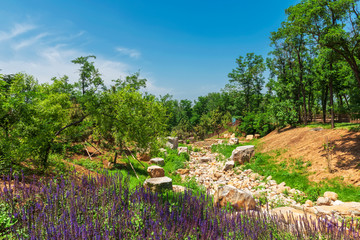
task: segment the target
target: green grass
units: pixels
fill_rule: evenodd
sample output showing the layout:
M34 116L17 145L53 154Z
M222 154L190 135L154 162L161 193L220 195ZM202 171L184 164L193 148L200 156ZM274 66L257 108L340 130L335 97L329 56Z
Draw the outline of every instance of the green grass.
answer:
M186 163L189 159L189 155L186 153L178 154L177 150L167 149L167 154L165 158L165 155L160 153L159 155L153 157L161 157L165 159L165 164L163 167L166 176L171 178L173 182L173 185L179 185L184 186L191 189L196 193L204 193L207 191L203 187L198 185L194 179L182 180L180 175L177 174L177 170L181 168L186 168ZM110 172L114 173L119 172L125 176L129 175L130 181L130 189L134 189L137 185L143 184L146 179L149 178L147 171L149 164L142 162L145 167L142 166L139 162L132 158L129 158L139 178L137 179L134 172L129 164L117 164ZM123 162L128 163L126 159L123 159Z
M88 158L80 158L82 159L72 160L72 162L78 165L82 166L91 171L98 171L102 169L103 167L103 163L99 161L95 160L91 160Z
M356 123L335 123L335 129L343 129L353 131L360 131L360 124ZM325 123L327 124L319 123L312 123L305 126L306 125L300 125L300 127L318 128L331 129L331 123Z
M254 145L256 149L256 147L260 144L260 141L258 139L254 139L246 143L242 143L233 145L222 144L212 145L211 150L213 152L221 153L226 159L231 157L232 152L236 147L241 146L250 145Z
M308 163L304 163L301 159L293 159L288 163L282 162L277 164L273 156L261 153L256 153L249 163L243 166L242 169L250 169L266 177L271 175L274 180L278 183L285 182L287 186L303 191L307 195L307 199L300 196L296 200L303 203L308 199L316 201L318 197L323 195L324 192L329 191L337 192L340 201L360 201L360 187L357 187L345 184L338 179L328 180L317 183L311 182L308 178L308 174L307 169Z

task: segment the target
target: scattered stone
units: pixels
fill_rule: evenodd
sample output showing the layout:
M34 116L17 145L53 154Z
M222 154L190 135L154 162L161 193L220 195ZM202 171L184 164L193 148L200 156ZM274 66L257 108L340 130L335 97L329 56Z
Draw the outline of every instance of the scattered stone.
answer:
M151 160L150 158L150 163L155 164L160 166L164 166L165 164L164 159L162 158L152 158Z
M250 158L254 155L254 147L253 145L249 145L247 146L240 146L233 150L232 154L230 159L235 162L237 162L240 164L244 164L245 162L249 162Z
M151 157L150 156L148 153L140 154L138 152L137 157L137 159L141 161L149 161Z
M216 172L215 171L214 176L218 179L224 175L220 174L222 173Z
M275 186L277 184L275 180L269 180L268 182L270 186Z
M232 169L233 169L234 165L234 161L227 161L225 164L224 171L226 171Z
M271 175L267 177L266 180L268 181L272 179L272 176Z
M178 138L176 137L167 137L167 141L166 146L170 148L171 149L177 149L178 147Z
M180 155L182 153L188 153L188 148L186 147L178 147L178 155Z
M184 192L188 190L186 187L178 185L173 185L172 188L174 192L180 192L178 193L183 192Z
M308 207L313 207L313 202L310 200L306 200L305 202L305 206Z
M254 135L247 135L246 138L246 140L250 141L251 140L254 138Z
M149 174L151 178L163 177L165 176L164 169L162 167L156 166L149 166L147 169L147 171Z
M329 206L331 204L331 200L329 198L325 197L319 197L317 200L316 205L319 206L324 206L322 205Z
M224 140L218 140L217 144L223 144L224 142Z
M324 193L324 197L327 198L328 198L333 201L336 201L338 197L338 194L334 192L332 192L328 191Z
M260 179L260 175L257 173L251 173L249 176L250 179L254 181L258 179L259 177Z
M212 159L209 157L201 157L200 160L200 162L205 163L210 161Z
M255 134L254 137L255 139L259 139L260 138L260 134Z
M239 143L239 139L235 137L234 138L230 138L229 140L229 144L234 145Z
M164 154L164 157L168 156L167 155L167 150L163 148L161 148L160 147L159 152Z
M256 203L253 197L250 193L240 190L232 186L227 185L225 186L217 188L219 189L215 192L214 197L214 203L215 207L218 204L223 207L227 205L227 203L229 203L238 211L242 209L245 210L255 210L256 208Z
M144 186L145 188L149 188L151 191L160 192L164 191L165 190L172 190L172 179L168 177L159 177L155 178L145 179Z
M345 203L339 200L337 200L333 202L332 205L334 206L338 206L343 204Z
M177 173L181 175L188 174L189 173L189 169L179 169L178 168Z

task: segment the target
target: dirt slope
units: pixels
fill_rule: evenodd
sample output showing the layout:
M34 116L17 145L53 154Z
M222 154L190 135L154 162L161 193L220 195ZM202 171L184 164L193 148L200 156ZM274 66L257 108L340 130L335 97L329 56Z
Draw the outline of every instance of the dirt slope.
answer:
M305 162L310 160L311 164L308 170L312 172L309 178L313 181L320 181L326 178L343 177L345 182L360 186L360 133L350 132L346 130L336 130L324 129L317 131L310 128L296 128L292 129L286 129L280 132L274 131L263 138L262 139L263 145L261 149L262 152L266 152L278 149L286 149L287 151L280 156L284 159L295 158L302 158ZM333 174L328 172L326 153L323 144L326 143L326 139L327 137L329 142L334 144L331 165L334 170Z

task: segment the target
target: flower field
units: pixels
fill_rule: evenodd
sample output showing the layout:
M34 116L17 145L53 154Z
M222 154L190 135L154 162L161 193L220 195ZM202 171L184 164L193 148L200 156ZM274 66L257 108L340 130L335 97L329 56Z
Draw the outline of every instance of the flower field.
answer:
M0 192L0 201L3 210L7 212L0 223L0 239L359 239L359 223L345 224L333 223L327 220L316 220L312 221L304 219L300 222L293 220L287 222L284 217L272 216L257 211L236 213L230 208L219 208L213 206L211 197L190 192L180 193L167 192L160 194L151 192L139 186L133 190L129 190L129 178L125 177L120 174L110 174L106 172L96 177L83 176L79 178L75 173L67 177L63 177L44 182L35 180L29 182L21 181L22 177L3 177Z

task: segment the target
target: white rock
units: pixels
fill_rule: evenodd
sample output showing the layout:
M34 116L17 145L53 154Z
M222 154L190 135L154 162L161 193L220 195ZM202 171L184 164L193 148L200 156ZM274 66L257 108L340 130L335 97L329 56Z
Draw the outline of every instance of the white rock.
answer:
M235 164L234 165L234 161L227 161L225 164L224 171L225 171L229 170L233 168Z
M151 160L150 158L150 163L155 164L160 166L164 166L165 164L164 159L162 158L152 158Z

